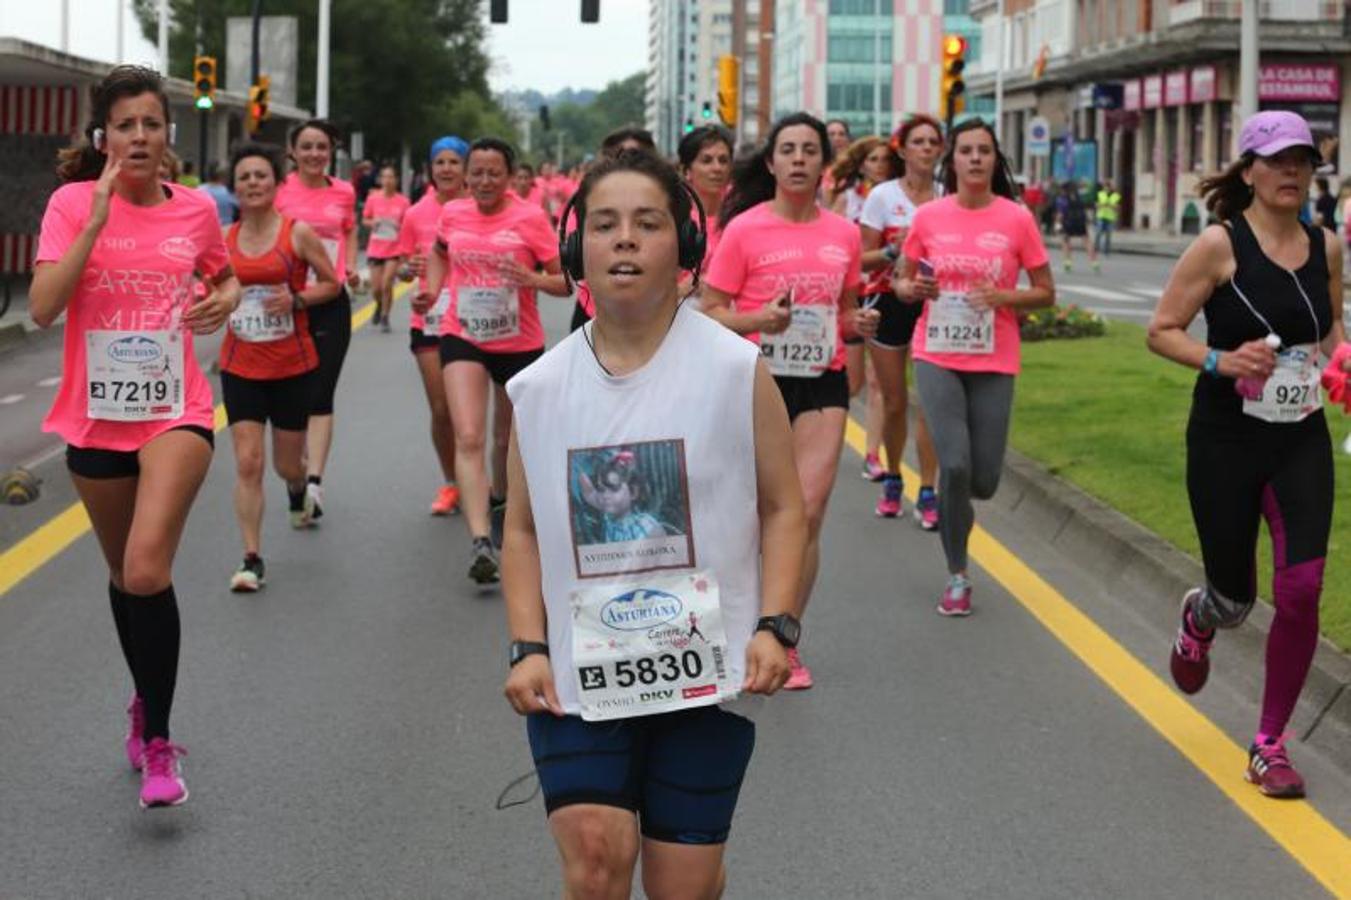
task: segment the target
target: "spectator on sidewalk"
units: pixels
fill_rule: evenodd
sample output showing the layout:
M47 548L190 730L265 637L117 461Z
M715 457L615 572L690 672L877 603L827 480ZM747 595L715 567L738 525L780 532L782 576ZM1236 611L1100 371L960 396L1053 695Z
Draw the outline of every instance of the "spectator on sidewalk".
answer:
M1063 184L1055 202L1056 226L1062 236L1063 268L1066 273L1073 271L1073 240L1080 239L1094 272L1100 272L1100 267L1095 249L1088 238L1088 217L1087 208L1077 184L1072 181L1068 181Z
M1331 191L1328 179L1323 176L1319 176L1314 180L1318 190L1318 195L1315 201L1315 223L1336 233L1337 227L1337 200Z
M239 204L227 182L227 174L225 168L217 162L209 169L209 180L199 188L209 194L215 202L219 221L223 226L232 224L239 216Z
M201 186L201 178L196 174L194 164L191 160L187 160L182 163L181 174L176 181L185 186L195 188Z
M1121 195L1109 179L1100 184L1096 194L1096 230L1093 250L1104 255L1111 256L1112 233L1115 229L1122 200Z

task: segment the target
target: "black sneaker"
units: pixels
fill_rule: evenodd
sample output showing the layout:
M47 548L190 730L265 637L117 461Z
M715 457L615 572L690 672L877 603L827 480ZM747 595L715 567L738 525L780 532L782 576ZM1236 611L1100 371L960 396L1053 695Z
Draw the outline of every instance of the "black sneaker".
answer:
M500 573L497 555L491 540L487 537L476 537L473 542L473 555L468 574L469 578L479 585L489 585L498 583L500 579Z
M506 502L505 498L490 497L490 521L491 539L493 547L500 551L502 546L506 508Z
M265 583L265 567L261 557L254 555L250 555L245 557L241 566L233 575L230 582L230 590L234 592L257 592Z

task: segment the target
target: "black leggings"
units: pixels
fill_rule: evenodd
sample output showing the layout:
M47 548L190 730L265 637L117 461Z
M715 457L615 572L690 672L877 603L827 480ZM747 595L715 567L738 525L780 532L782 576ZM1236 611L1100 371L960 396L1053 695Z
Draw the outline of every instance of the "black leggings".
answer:
M1272 737L1284 732L1301 691L1317 645L1320 599L1333 510L1334 479L1331 440L1321 411L1296 424L1243 423L1243 427L1223 428L1192 420L1187 431L1187 485L1205 567L1208 592L1192 610L1202 628L1231 627L1240 623L1256 597L1256 550L1261 518L1265 517L1271 534L1274 566L1272 593L1275 612L1267 644L1264 688L1259 731Z
M312 415L332 415L334 410L334 398L337 384L351 340L351 299L344 287L338 296L330 302L313 307L308 311L310 332L315 344L319 362L318 368L313 374L313 398L308 412Z

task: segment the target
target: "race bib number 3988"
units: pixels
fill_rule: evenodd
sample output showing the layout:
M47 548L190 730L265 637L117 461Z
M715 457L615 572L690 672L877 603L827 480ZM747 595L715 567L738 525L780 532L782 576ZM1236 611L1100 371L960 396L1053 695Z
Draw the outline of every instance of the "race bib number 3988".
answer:
M709 572L655 576L640 581L581 589L572 594L573 659L583 720L592 721L634 717L715 704L736 696L738 686L731 684L717 582Z

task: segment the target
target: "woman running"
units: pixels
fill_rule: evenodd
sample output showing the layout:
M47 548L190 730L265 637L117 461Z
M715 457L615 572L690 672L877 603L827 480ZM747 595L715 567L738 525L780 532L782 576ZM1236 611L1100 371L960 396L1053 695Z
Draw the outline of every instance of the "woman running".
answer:
M1273 539L1275 613L1267 643L1265 682L1258 730L1250 748L1246 776L1265 796L1304 797L1304 781L1288 759L1285 731L1306 678L1318 642L1320 598L1332 519L1334 478L1330 435L1322 407L1318 359L1342 349L1336 369L1351 373L1351 348L1344 345L1342 263L1339 241L1333 232L1299 222L1318 156L1308 124L1294 112L1263 111L1246 120L1240 135L1240 158L1224 172L1200 182L1208 207L1223 224L1209 226L1188 248L1173 271L1150 326L1149 345L1158 354L1199 371L1187 431L1187 487L1205 568L1206 584L1186 593L1170 662L1173 678L1184 694L1199 692L1209 675L1209 651L1217 629L1238 627L1256 602L1256 550L1260 520L1265 517ZM1188 327L1203 310L1207 327L1205 344L1188 335Z
M900 466L907 437L909 397L907 363L920 306L904 301L893 293L891 285L895 265L917 209L937 196L935 169L943 150L942 131L936 119L916 114L903 123L891 140L898 159L897 177L881 184L867 196L860 218L864 269L873 275L865 291L865 303L874 302L881 315L877 336L872 339L869 352L882 396L882 433L887 459L883 477L883 491L875 510L879 516L898 516L901 512L903 489ZM920 470L920 486L914 511L915 520L926 532L939 529L938 503L934 488L938 473L938 461L922 407L916 410L915 448Z
M461 506L473 543L469 577L480 585L496 583L500 577L493 528L505 512L507 446L511 424L511 405L504 387L508 380L542 355L545 339L536 299L537 290L556 296L569 295L558 259L558 241L544 212L512 195L509 188L516 155L508 143L484 137L469 147L468 182L471 197L447 203L440 216L434 252L429 256L427 285L419 294L414 310L429 310L445 284L449 289L452 309L442 320L439 352L455 437L455 470L461 495ZM491 481L485 460L489 394L493 400Z
M1031 214L1018 203L1006 161L990 125L975 118L955 127L942 165L945 197L922 205L914 214L903 246L904 268L894 282L895 295L911 303L923 303L914 340L915 378L939 460L939 528L950 577L937 609L944 616L969 616L972 590L968 574L967 542L974 523L973 498L987 500L995 494L1002 470L1010 421L1015 376L1020 371L1020 341L1017 312L1053 305L1055 292L1045 247ZM1019 270L1028 272L1031 287L1019 289Z
M386 165L379 172L378 189L367 196L362 212L363 220L371 230L366 250L372 292L377 306L373 319L386 334L391 331L389 316L393 298L393 289L399 254L399 234L403 219L410 206L410 200L398 192L398 174L394 167Z
M852 223L816 205L816 197L830 153L825 124L805 113L795 113L776 122L763 149L735 165L732 190L721 210L724 231L703 292L704 312L758 344L787 406L808 522L808 539L797 597L799 612L805 612L819 564L820 534L842 447L849 397L843 338L858 333L866 338L876 334L878 312L858 309L857 298L861 280L859 231ZM786 686L790 689L811 688L813 678L794 647L789 652L792 673Z
M307 324L310 309L333 300L340 292L336 273L312 228L284 217L275 209L275 199L284 176L284 158L280 147L248 142L236 148L230 160L234 191L240 205L241 219L225 231L231 265L244 290L241 302L231 317L220 355L222 393L235 454L236 472L234 507L244 546L244 562L231 578L231 591L254 592L265 584L265 567L260 551L264 507L265 429L272 422L273 466L286 485L292 528L306 528L304 447L313 375L320 362ZM316 272L316 283L306 286L307 270Z
M565 896L628 897L639 858L647 897L719 897L725 888L724 850L756 733L753 722L720 705L740 693L773 694L789 673L784 649L797 643L796 598L806 530L783 401L753 347L681 303L680 270L692 268L702 252L688 197L674 169L650 153L625 153L599 163L578 190L577 232L567 236L569 270L594 290L598 316L509 383L516 414L510 461L510 491L503 559L511 667L504 693L515 711L527 717L527 731L562 869ZM606 611L619 604L659 626L639 632L607 626ZM680 601L678 616L659 597Z
M281 184L275 204L278 211L289 219L306 223L315 231L336 272L342 288L337 298L316 308L308 315L309 326L319 359L319 367L313 379L314 391L307 428L307 483L305 505L308 522L315 523L323 514L322 479L332 444L334 429L334 396L351 337L351 303L349 291L360 284L355 226L356 194L350 183L327 175L337 142L337 130L326 120L309 120L290 132L289 151L298 168Z
M704 211L707 231L706 251L703 262L703 271L707 270L721 236L720 214L730 183L733 154L733 140L729 132L718 126L706 126L696 129L684 137L677 148L681 174L700 202ZM697 225L697 211L692 211L694 216Z
M442 320L452 306L449 286L440 291L434 303L422 313L414 305L410 325L410 348L418 367L429 407L431 439L444 477L429 508L433 516L450 516L459 505L459 490L455 480L455 443L439 351ZM430 151L431 183L426 193L404 216L400 238L400 253L404 263L400 278L406 281L418 280L418 291L426 290L427 281L427 261L437 240L437 228L443 206L466 195L464 168L469 150L469 144L457 136L443 136L432 143Z
M866 198L875 186L895 177L899 163L890 147L881 138L870 136L855 141L845 154L835 160L830 170L833 186L827 197L829 207L855 224L859 222ZM846 340L846 369L849 380L850 397L855 397L866 385L865 454L862 477L873 482L883 481L887 473L880 460L883 425L883 399L871 356L865 353L866 342L858 336ZM876 307L876 298L871 296L865 303Z
M193 335L216 331L236 307L240 297L211 198L202 192L161 181L158 172L168 141L170 106L161 76L145 67L117 66L94 88L85 144L62 151L59 173L65 182L50 199L42 222L29 310L36 325L47 329L65 312L62 382L43 427L67 440L67 464L109 568L108 592L120 645L134 684L125 749L131 766L141 771L141 807L173 806L188 798L177 760L184 750L170 741L169 723L179 661L180 621L171 570L189 510L208 469L213 450L213 395L193 353ZM208 286L204 297L193 297L198 278Z

